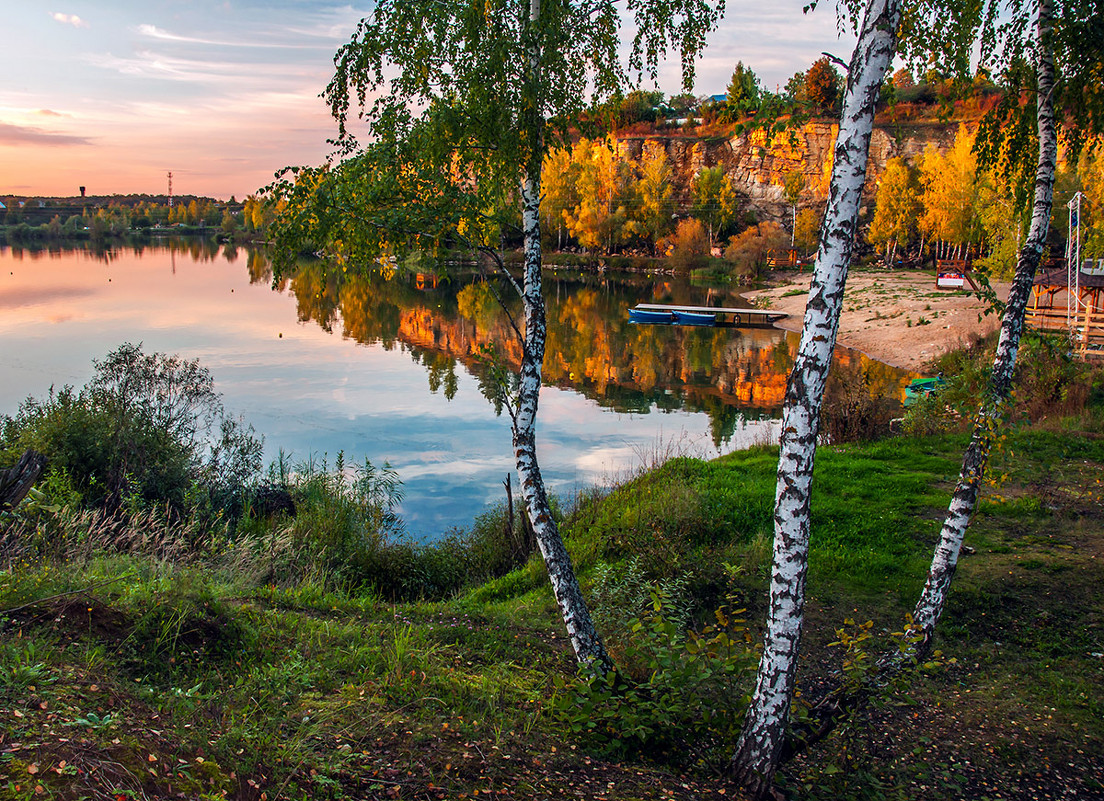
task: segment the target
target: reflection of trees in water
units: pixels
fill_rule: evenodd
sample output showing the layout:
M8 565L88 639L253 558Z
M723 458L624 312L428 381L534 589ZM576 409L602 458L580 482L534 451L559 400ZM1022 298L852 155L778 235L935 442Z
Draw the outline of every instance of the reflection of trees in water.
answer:
M78 252L87 254L91 259L108 264L115 262L121 254L129 252L136 256L143 256L147 250L166 251L171 255L182 255L200 263L217 261L223 258L232 261L237 259L237 246L227 244L226 249L213 237L195 236L174 236L154 237L147 233L132 233L120 239L77 241L67 241L63 244L47 242L11 245L12 258L19 259L26 257L33 261L66 252ZM259 258L267 261L260 252L251 250L250 255L257 253Z
M778 413L796 347L792 337L774 329L752 329L641 326L629 324L626 309L645 298L671 303L700 304L704 292L674 278L655 284L643 276L614 281L607 276L557 274L547 278L548 332L544 379L547 384L571 387L602 405L624 412L643 413L684 409L708 414L715 444L728 441L743 420ZM381 343L388 350L398 344L427 369L430 389L451 399L457 391L457 360L483 384L490 369L482 354L491 349L507 366L516 367L521 357L506 314L499 306L494 285L475 275L457 275L448 281L430 281L419 275L392 271L389 276L363 271L344 271L318 261L304 263L288 283L302 321L312 320L329 332L340 322L343 335L363 344ZM891 385L900 386L900 371L872 362L872 372L871 391L891 391ZM250 251L247 263L251 281L271 280L271 272L259 251ZM715 305L738 305L731 292L709 298Z

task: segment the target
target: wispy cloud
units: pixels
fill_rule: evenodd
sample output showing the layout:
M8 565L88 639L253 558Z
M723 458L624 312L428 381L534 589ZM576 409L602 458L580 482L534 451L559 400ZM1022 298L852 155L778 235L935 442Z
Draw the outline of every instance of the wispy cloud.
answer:
M78 28L85 28L89 27L88 23L83 19L76 15L72 15L59 12L50 12L50 16L56 21L63 24L71 25Z
M265 64L262 72L245 63L225 61L183 58L150 51L138 51L131 57L119 57L110 53L88 56L88 61L96 66L132 76L190 82L209 82L231 80L268 84L275 78L287 79L303 75L307 72L303 66L294 62L281 65Z
M92 143L91 139L85 137L46 131L32 127L0 122L0 146L26 144L64 146L77 145L87 145Z
M234 41L200 37L179 35L150 24L142 24L137 27L138 33L144 36L162 41L186 44L195 44L211 46L242 48L266 48L300 50L308 49L329 48L329 43L309 44L278 42Z

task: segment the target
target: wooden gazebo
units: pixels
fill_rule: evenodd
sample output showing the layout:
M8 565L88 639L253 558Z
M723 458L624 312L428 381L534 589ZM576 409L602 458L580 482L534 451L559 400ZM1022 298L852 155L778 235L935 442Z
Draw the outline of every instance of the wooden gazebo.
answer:
M1035 280L1033 288L1033 300L1027 311L1027 323L1040 330L1064 330L1069 332L1080 354L1085 357L1104 358L1104 259L1099 262L1085 261L1076 271L1067 267L1053 267L1042 270Z

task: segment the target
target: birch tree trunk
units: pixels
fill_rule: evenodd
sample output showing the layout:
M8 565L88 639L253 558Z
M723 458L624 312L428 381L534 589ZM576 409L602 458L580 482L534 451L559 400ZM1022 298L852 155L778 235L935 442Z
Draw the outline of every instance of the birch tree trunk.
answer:
M536 422L546 338L546 318L541 269L542 261L540 218L543 121L541 106L541 64L538 37L541 0L530 0L529 74L526 89L526 106L523 110L524 130L529 142L529 151L520 187L525 258L522 291L524 315L524 336L517 409L512 418L512 437L517 470L528 517L548 572L552 588L578 662L603 675L614 667L599 637L584 599L571 562L551 512L536 453Z
M1019 254L1014 278L1003 320L987 395L976 416L971 440L965 452L962 468L934 554L927 580L914 613L914 624L923 636L916 652L922 656L930 650L935 627L943 611L968 523L976 508L980 485L993 444L999 432L1010 396L1013 375L1027 307L1035 275L1045 243L1052 209L1057 157L1057 139L1052 96L1054 85L1054 59L1049 39L1052 23L1052 0L1039 0L1035 37L1037 84L1037 128L1039 148L1032 217L1028 236Z
M770 790L782 748L790 710L804 612L810 524L810 493L821 403L834 348L866 170L878 92L894 55L902 5L900 0L869 0L849 71L834 160L829 197L798 353L789 378L783 410L781 442L775 503L773 565L767 626L756 685L731 765L734 776L756 799L765 796Z

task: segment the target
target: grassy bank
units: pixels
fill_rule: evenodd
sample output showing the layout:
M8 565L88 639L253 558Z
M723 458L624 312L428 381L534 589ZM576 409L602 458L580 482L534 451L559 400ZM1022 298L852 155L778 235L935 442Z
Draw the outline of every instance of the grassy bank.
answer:
M539 561L440 601L389 602L376 590L328 580L324 571L280 571L274 529L258 525L253 539L198 536L181 522L136 522L123 532L91 517L70 516L64 548L55 547L58 528L6 529L0 599L0 799L43 798L722 798L736 793L715 773L730 745L716 732L693 726L635 740L588 728L572 710L574 664ZM941 663L890 690L861 718L782 772L787 788L801 798L1101 798L1104 748L1104 441L1097 423L1080 422L1019 428L1004 442L963 559L940 635ZM658 620L726 630L741 649L762 622L776 453L765 447L707 462L677 459L580 508L564 523L568 541L607 637L627 671L645 679L657 663L670 675L697 659L678 632L668 638ZM808 634L801 685L809 696L843 657L836 632L849 619L874 623L860 648L887 648L917 596L964 445L962 434L829 447L818 456ZM707 679L682 673L654 714L672 719L692 707ZM748 657L735 654L729 692L734 707L749 687ZM723 627L713 613L726 607Z

